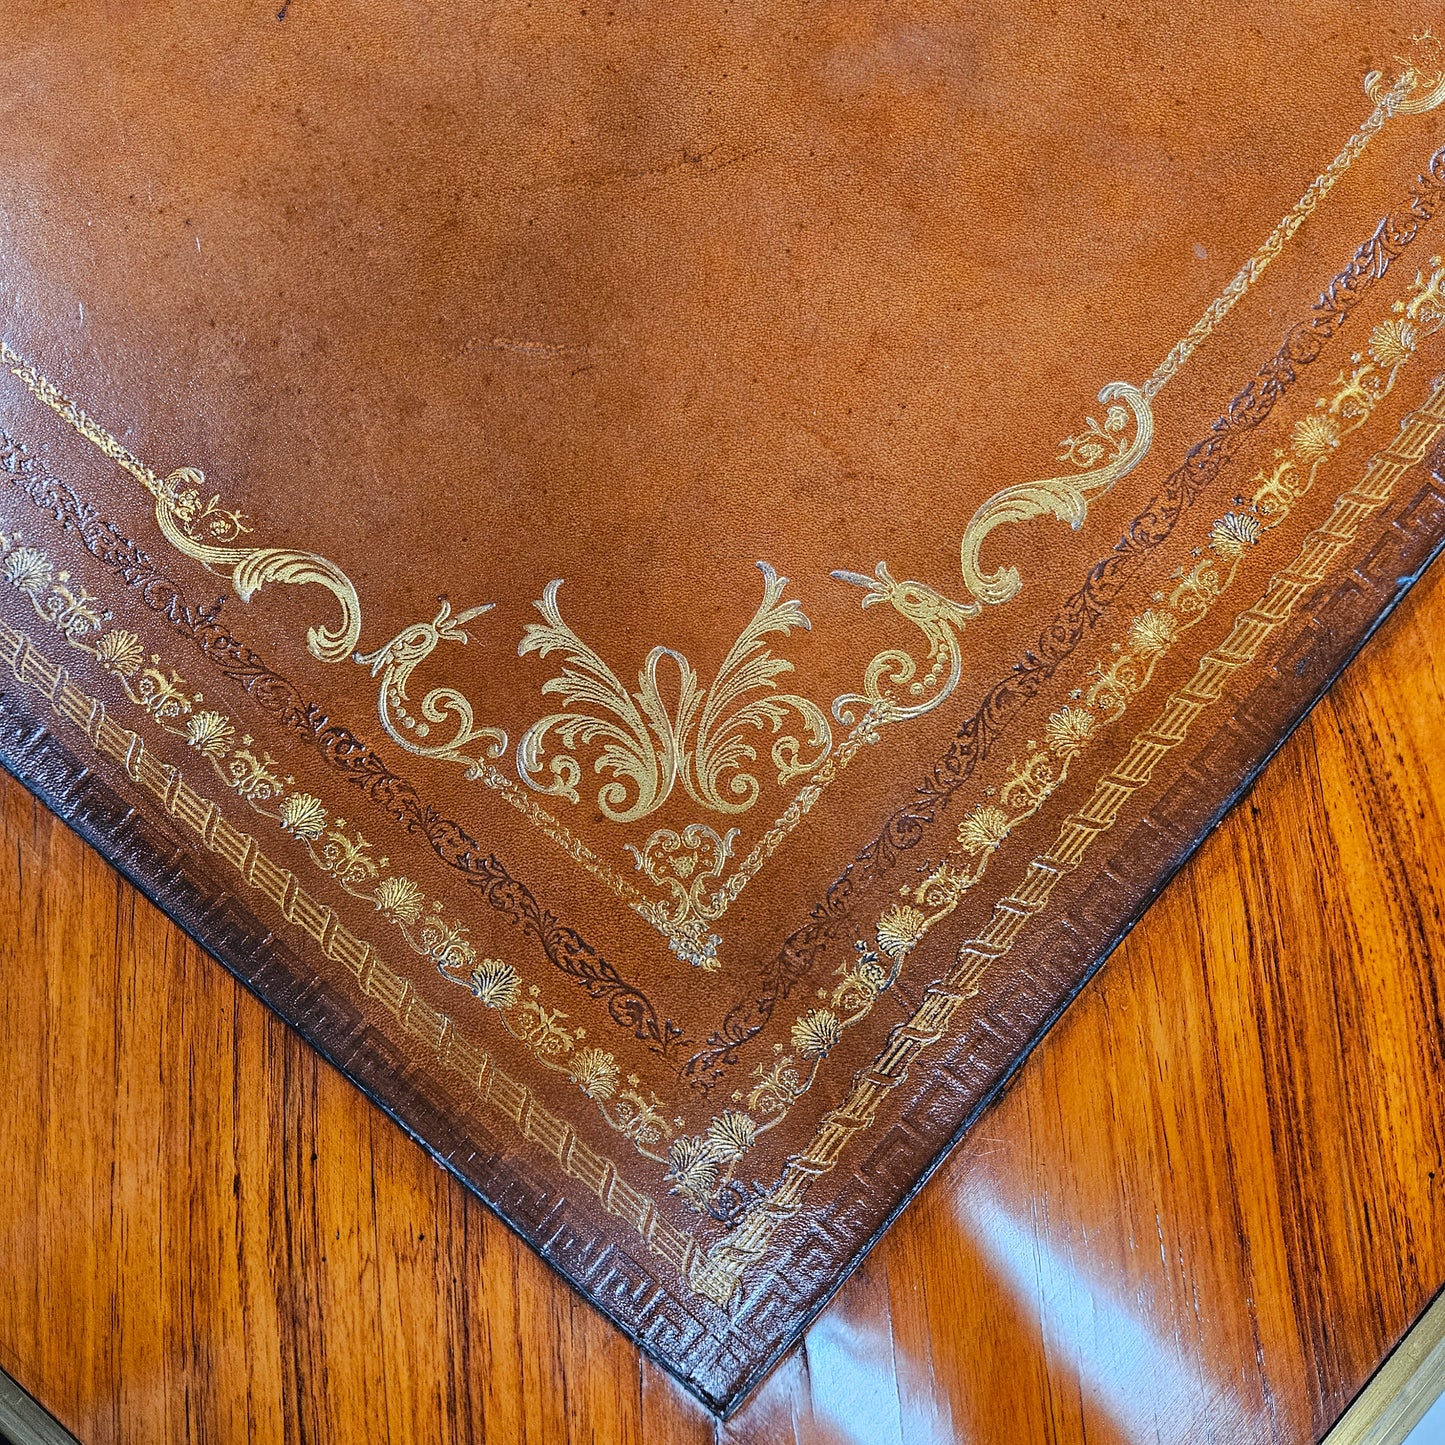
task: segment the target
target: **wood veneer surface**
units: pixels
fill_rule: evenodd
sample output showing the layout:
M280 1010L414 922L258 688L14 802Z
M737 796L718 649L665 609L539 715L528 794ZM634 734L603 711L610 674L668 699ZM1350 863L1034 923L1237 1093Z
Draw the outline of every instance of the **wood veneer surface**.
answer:
M1445 698L1445 569L1432 570L1032 1055L1006 1094L934 1178L768 1382L721 1428L321 1059L13 781L0 786L0 1162L0 1363L85 1441L559 1441L736 1442L1300 1441L1318 1438L1444 1280L1445 780L1439 729Z

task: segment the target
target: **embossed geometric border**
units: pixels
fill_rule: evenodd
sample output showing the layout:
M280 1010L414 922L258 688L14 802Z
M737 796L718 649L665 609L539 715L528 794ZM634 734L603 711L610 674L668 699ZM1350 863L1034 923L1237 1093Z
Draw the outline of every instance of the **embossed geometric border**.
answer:
M1442 440L1423 462L1424 480L1369 537L1362 554L1336 582L1313 593L1308 616L1298 617L1277 641L1258 683L1235 702L1230 720L1199 746L1181 773L1117 847L1096 881L1080 901L1054 919L1034 954L1053 968L1035 975L1030 992L1015 996L1011 1031L987 1028L959 1032L930 1062L925 1086L914 1090L889 1127L880 1131L822 1220L816 1211L802 1220L803 1236L790 1245L788 1268L768 1272L749 1295L746 1316L754 1336L767 1336L787 1319L788 1336L742 1376L723 1413L727 1412L758 1385L1002 1092L1033 1051L1216 825L1249 792L1263 768L1445 547L1445 445ZM832 1277L834 1283L797 1324L802 1297L787 1284L794 1270L800 1278ZM880 1214L879 1197L892 1197L892 1205ZM941 1147L937 1130L950 1128ZM866 1246L854 1243L866 1231Z
M465 1133L432 1079L417 1077L356 1005L329 986L220 882L210 863L176 835L167 821L137 807L119 770L89 765L41 719L14 682L0 683L0 762L376 1102L437 1160L531 1243L643 1350L673 1372L711 1408L726 1414L767 1373L984 1110L1208 831L1252 784L1258 771L1445 544L1445 448L1438 448L1424 463L1429 476L1371 537L1360 560L1282 637L1259 683L1237 703L1229 723L1201 745L1184 771L1114 852L1130 866L1107 866L1086 900L1050 924L1045 952L1054 962L1019 1009L1021 1040L990 1031L959 1041L933 1062L927 1087L919 1089L858 1163L827 1221L811 1220L793 1252L805 1278L831 1277L834 1287L816 1299L804 1299L776 1272L749 1299L745 1331L700 1300L697 1313L652 1282L651 1271L616 1241L606 1238L467 1110ZM977 1100L960 1120L958 1102L970 1095ZM935 1130L956 1121L941 1148ZM879 1219L879 1196L895 1200Z

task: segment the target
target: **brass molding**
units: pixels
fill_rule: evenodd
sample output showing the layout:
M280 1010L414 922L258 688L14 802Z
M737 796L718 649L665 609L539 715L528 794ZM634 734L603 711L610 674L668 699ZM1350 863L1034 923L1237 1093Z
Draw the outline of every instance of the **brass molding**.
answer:
M1324 1439L1321 1445L1402 1445L1445 1389L1445 1291L1440 1292Z

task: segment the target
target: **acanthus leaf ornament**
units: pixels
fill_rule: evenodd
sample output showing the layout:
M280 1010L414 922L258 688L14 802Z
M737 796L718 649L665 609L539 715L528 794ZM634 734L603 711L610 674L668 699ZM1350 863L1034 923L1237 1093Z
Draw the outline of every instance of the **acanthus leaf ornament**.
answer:
M517 773L533 790L578 801L582 767L573 752L600 743L593 771L612 775L597 791L601 814L617 824L638 821L658 809L679 784L694 802L713 811L732 814L747 811L760 795L760 784L748 767L758 758L748 730L778 734L790 712L800 718L807 744L791 733L777 738L770 752L780 783L816 769L833 748L827 713L806 697L777 691L774 678L793 669L792 663L773 655L765 639L811 625L795 599L781 597L788 581L764 561L757 564L764 577L764 598L722 662L711 685L704 688L686 656L661 644L650 651L639 673L637 691L630 692L604 660L563 620L557 600L561 580L550 582L536 606L544 621L527 625L518 655L563 653L562 671L543 684L543 693L562 696L566 708L535 721L520 738L516 754ZM567 751L555 754L547 761L550 781L537 777L553 734ZM677 673L671 696L663 681L666 663Z
M760 792L756 779L742 768L757 755L743 733L750 727L762 732L766 725L777 738L770 753L780 784L813 771L831 751L832 739L828 717L818 705L798 694L776 692L774 678L794 670L792 662L773 657L763 639L773 635L783 636L795 628L812 630L798 600L781 598L788 581L765 562L757 563L765 581L763 601L729 651L704 699L693 748L695 772L689 792L696 802L722 812L741 812L751 807ZM790 711L800 719L814 754L804 758L804 744L793 733L777 737Z
M603 741L594 769L613 774L598 792L598 806L611 822L629 822L649 815L670 794L681 767L678 734L690 728L697 705L697 683L687 659L674 650L657 645L649 653L639 678L639 693L630 694L604 660L577 635L563 619L557 601L561 578L549 582L536 606L545 622L528 624L518 650L520 656L534 651L542 658L559 649L567 658L560 674L543 683L543 694L560 694L570 710L549 714L531 725L519 741L516 756L517 774L533 790L578 802L582 765L568 752L549 759L550 783L534 776L542 761L546 735L554 730L567 750ZM678 669L676 720L662 698L659 670L665 657L672 660Z

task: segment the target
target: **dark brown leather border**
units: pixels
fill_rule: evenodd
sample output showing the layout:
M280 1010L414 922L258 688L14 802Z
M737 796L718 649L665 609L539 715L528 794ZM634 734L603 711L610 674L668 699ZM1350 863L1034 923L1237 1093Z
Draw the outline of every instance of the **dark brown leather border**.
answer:
M1038 957L1052 959L1052 972L1035 977L1031 995L1014 995L1008 1028L961 1032L938 1053L889 1126L877 1131L868 1150L855 1158L847 1187L832 1201L826 1221L809 1215L800 1236L788 1243L789 1258L746 1296L745 1314L754 1337L767 1335L769 1316L794 1321L799 1308L808 1313L749 1371L726 1401L725 1415L756 1387L822 1309L983 1113L996 1101L1028 1057L1216 825L1247 795L1264 767L1445 547L1445 446L1442 442L1421 466L1425 480L1407 499L1390 509L1348 570L1311 598L1310 611L1284 630L1260 665L1263 677L1235 706L1229 723L1201 743L1181 775L1119 844L1083 903L1055 917L1035 949ZM809 1303L788 1288L790 1278L833 1280L825 1294ZM952 1125L942 1148L936 1143L939 1124ZM866 1234L867 1245L844 1244Z
M1055 967L1014 1014L1013 1029L960 1040L940 1055L890 1126L879 1130L825 1221L813 1219L787 1249L792 1259L750 1289L742 1315L731 1316L700 1301L696 1313L651 1282L655 1271L614 1239L602 1238L567 1199L527 1173L518 1146L497 1141L471 1111L465 1133L430 1079L413 1078L354 1002L333 990L220 881L210 862L127 796L130 784L109 764L82 761L12 680L0 684L0 763L347 1076L648 1354L675 1374L714 1411L729 1413L791 1345L967 1130L998 1096L1029 1053L1216 822L1248 790L1260 769L1445 544L1445 456L1435 453L1422 486L1387 515L1360 558L1281 639L1228 726L1202 744L1187 770L1115 849L1130 868L1107 868L1087 904L1055 919L1046 945ZM829 1280L811 1296L791 1280ZM940 1148L939 1124L952 1126Z

